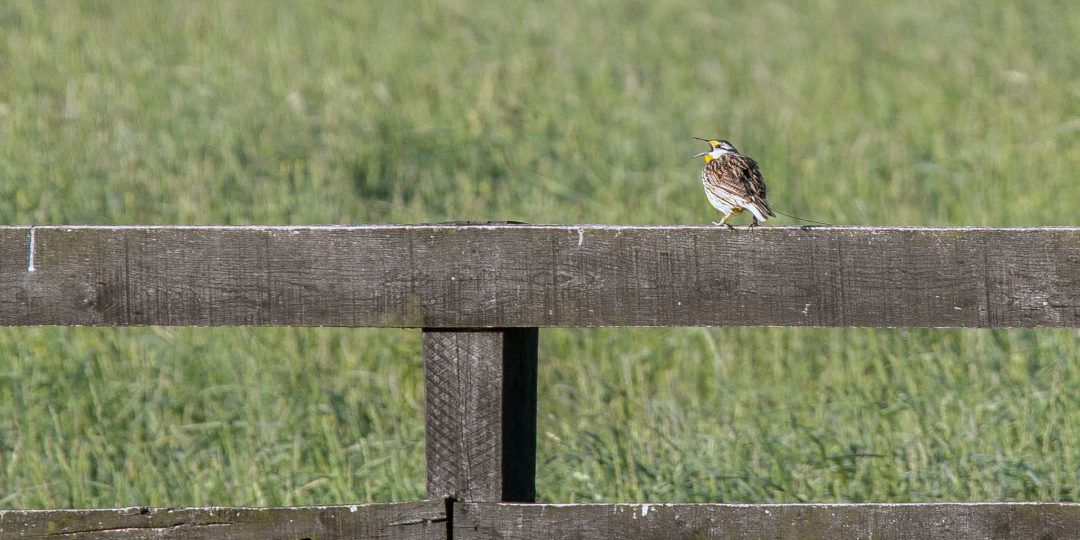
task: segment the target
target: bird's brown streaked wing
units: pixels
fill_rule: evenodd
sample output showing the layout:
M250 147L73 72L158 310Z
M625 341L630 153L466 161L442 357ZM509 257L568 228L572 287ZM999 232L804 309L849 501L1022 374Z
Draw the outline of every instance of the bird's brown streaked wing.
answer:
M742 197L755 206L767 217L773 217L774 213L768 203L765 182L757 164L753 159L739 154L728 154L707 164L714 167L715 174L709 175L711 182L716 187L725 191Z
M760 209L765 217L773 217L774 214L767 200L766 186L763 177L757 164L753 159L742 155L732 156L733 160L739 163L734 168L743 172L739 176L745 187L749 201Z
M725 156L718 159L713 160L706 164L703 178L708 187L713 188L717 191L734 195L745 198L748 194L746 190L746 187L739 177L739 171L735 170L735 164L730 160L729 156Z

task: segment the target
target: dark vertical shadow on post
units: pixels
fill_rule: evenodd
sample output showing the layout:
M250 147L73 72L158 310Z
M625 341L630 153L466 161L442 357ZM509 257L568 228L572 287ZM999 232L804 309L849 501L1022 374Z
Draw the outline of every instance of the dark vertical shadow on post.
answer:
M502 400L503 433L502 502L534 502L536 497L535 485L536 451L538 340L539 328L518 328L504 331L503 346L503 366L504 382Z
M516 502L531 502L535 500L536 394L538 329L533 328L482 330L443 330L425 329L423 333L423 351L425 363L425 392L427 459L427 493L430 498L451 497L459 501Z

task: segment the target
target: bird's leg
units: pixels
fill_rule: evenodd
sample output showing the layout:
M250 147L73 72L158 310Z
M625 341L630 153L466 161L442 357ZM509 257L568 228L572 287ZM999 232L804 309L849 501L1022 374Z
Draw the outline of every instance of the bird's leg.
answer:
M730 218L732 214L725 214L722 220L718 222L713 222L713 224L718 226L721 225L725 225L730 230L735 230L735 227L728 223L727 222L728 218Z
M752 229L756 227L760 224L759 220L755 217L752 222L748 227L748 229Z

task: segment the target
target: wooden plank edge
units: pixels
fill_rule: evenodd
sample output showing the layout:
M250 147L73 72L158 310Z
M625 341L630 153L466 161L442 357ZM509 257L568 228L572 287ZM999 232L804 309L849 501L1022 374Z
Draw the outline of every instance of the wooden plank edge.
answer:
M0 225L0 232L11 231L24 231L28 234L31 229L38 231L56 230L69 231L87 230L138 231L257 231L281 232L298 231L365 231L451 229L483 230L488 229L525 229L574 231L579 229L595 231L616 231L639 230L662 231L701 230L724 230L724 228L709 224L628 225L622 224L519 224L497 223L420 223L416 224L324 224L300 225ZM858 231L879 232L901 231L932 232L1022 232L1055 231L1080 232L1080 226L914 226L874 225L846 225L776 226L762 225L752 230L758 232L774 230L781 231ZM747 230L744 226L736 230Z

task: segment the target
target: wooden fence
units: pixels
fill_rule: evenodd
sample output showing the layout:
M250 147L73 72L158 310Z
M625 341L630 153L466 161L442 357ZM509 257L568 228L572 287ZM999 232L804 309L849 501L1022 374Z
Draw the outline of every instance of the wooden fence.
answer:
M1080 504L1056 503L714 505L706 504L506 504L535 501L536 395L537 341L540 327L668 326L1080 327L1080 228L763 228L734 231L716 227L549 226L492 224L295 227L0 227L0 325L339 326L422 328L426 394L428 501L327 507L62 510L0 510L0 538L216 538L257 539L432 538L716 537L893 538L966 537L1068 538L1080 536Z

